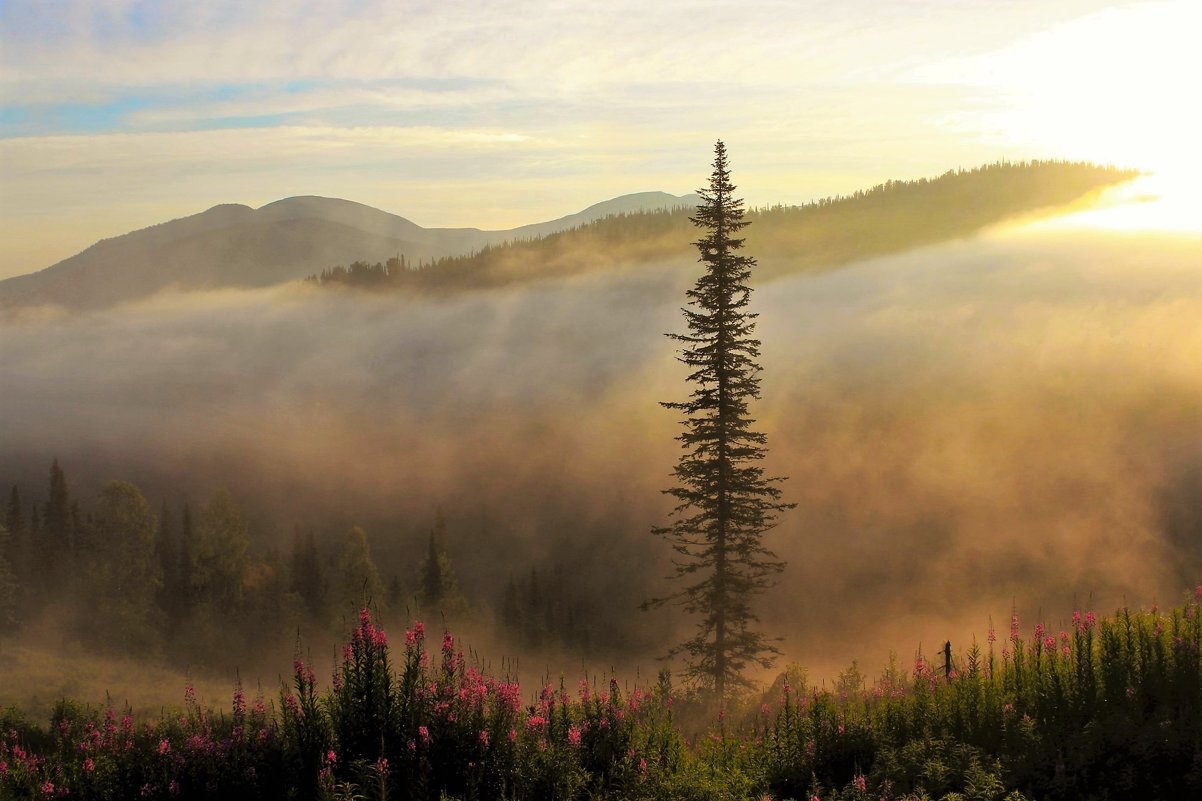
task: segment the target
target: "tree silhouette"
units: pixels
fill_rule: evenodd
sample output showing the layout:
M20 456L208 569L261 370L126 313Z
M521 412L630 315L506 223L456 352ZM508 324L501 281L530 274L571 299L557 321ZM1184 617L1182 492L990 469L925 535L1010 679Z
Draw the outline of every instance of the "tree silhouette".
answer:
M759 398L759 341L752 337L757 315L747 311L751 290L748 283L755 260L737 253L745 241L736 234L746 226L742 200L734 197L724 144L718 140L709 187L698 191L703 201L691 219L705 233L696 243L705 271L687 293L691 308L683 309L689 333L667 335L683 345L678 358L691 370L688 380L694 387L688 401L661 404L684 413L683 431L677 438L685 449L673 473L679 485L664 491L676 499L673 524L652 530L670 542L676 553L674 577L686 582L682 590L644 605L657 606L673 601L699 617L695 635L668 653L686 655L686 677L724 699L729 689L751 686L743 672L750 663L768 667L779 650L753 626L758 619L750 607L753 596L763 591L784 565L763 544L763 534L775 524L779 512L793 505L780 502L779 478L766 478L758 463L766 454L766 435L753 430L748 401Z

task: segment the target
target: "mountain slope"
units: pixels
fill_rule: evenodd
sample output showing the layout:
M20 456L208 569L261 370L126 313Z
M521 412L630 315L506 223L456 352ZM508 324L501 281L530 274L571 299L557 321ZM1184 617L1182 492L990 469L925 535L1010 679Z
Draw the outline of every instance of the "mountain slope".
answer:
M41 271L0 281L0 306L54 305L77 309L104 307L171 289L186 290L266 286L301 278L331 265L400 254L415 263L469 253L513 239L542 236L628 210L669 208L696 202L693 196L677 197L663 193L640 193L603 202L571 216L510 230L487 231L471 228L452 229L424 228L404 218L352 201L311 196L288 198L254 209L243 205L223 204L201 213L98 242L82 252Z
M760 281L808 270L821 269L970 235L1012 217L1041 213L1079 201L1104 188L1136 177L1137 172L1077 162L1037 161L1018 163L998 163L914 181L891 181L846 197L830 198L803 206L782 206L749 210L748 220L754 224L745 231L748 252L760 262L755 274ZM697 237L686 209L676 208L619 214L533 240L512 241L465 256L445 257L419 269L391 269L388 264L356 265L354 269L336 268L316 277L319 283L445 291L519 283L667 260L692 263L696 255L691 243Z

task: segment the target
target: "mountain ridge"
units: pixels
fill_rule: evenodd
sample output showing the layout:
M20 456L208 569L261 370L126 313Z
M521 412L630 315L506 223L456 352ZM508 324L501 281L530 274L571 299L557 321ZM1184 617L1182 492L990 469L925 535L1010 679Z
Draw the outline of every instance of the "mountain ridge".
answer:
M0 280L0 307L55 305L73 309L102 308L170 289L197 290L227 287L261 287L299 279L331 265L376 257L381 253L403 253L411 262L421 262L467 254L508 241L542 236L635 208L665 208L693 203L696 195L676 196L660 192L645 192L619 196L553 220L500 230L469 228L425 228L403 217L351 200L310 195L286 197L256 208L236 203L217 204L203 211L97 241L78 253L40 270Z

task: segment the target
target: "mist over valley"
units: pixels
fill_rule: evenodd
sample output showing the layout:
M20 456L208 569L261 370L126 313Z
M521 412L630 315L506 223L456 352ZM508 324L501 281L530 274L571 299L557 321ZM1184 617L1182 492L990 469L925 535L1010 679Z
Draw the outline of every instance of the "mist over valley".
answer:
M553 642L523 657L536 673L620 661L654 673L661 645L689 625L681 614L641 614L637 605L656 593L671 565L649 529L665 520L677 418L658 403L679 398L684 374L664 333L679 329L679 306L697 266L684 256L455 293L356 292L294 282L272 287L160 293L147 299L84 312L26 310L2 324L0 427L6 485L18 485L28 505L45 502L45 468L57 457L85 511L107 479L131 480L155 508L202 504L216 489L227 488L245 514L252 552L287 552L296 530L313 532L330 560L351 525L363 526L383 582L394 580L412 613L428 534L440 509L446 520L446 549L480 635L498 655L522 647L497 628L507 585L537 575L559 587L588 644ZM782 254L755 287L765 377L757 424L769 434L768 472L789 477L782 490L797 506L767 538L788 568L764 598L761 615L791 660L828 679L856 658L863 666L946 639L961 644L1016 607L1024 617L1175 599L1201 566L1194 544L1202 451L1189 430L1200 403L1198 318L1202 287L1196 274L1200 240L1093 230L1059 230L1021 223L1001 223L965 238L819 270L791 268Z

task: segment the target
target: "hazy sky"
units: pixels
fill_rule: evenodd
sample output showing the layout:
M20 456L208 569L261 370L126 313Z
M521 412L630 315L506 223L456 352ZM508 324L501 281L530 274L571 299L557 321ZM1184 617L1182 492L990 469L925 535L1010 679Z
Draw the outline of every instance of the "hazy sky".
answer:
M916 177L1001 158L1062 157L1101 160L1154 169L1178 166L1202 138L1194 98L1202 60L1194 39L1202 24L1198 0L1122 3L1095 0L934 0L577 2L356 0L284 1L0 0L0 277L38 270L103 238L232 201L256 206L289 195L314 194L356 199L431 226L506 227L561 216L613 195L655 189L684 194L705 179L713 139L727 139L740 188L752 203L797 202L894 178Z

